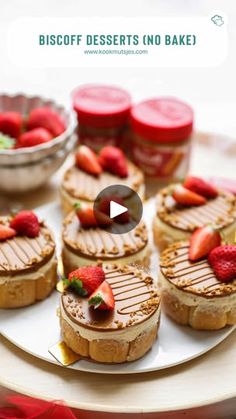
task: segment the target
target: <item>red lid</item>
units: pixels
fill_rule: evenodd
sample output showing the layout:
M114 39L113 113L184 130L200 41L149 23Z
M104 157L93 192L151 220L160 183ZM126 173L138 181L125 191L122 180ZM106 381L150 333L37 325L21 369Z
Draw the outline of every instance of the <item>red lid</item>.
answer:
M156 142L161 142L162 143L183 141L189 137L193 128L193 111L191 107L184 103L174 98L162 97L164 98L157 98L144 101L135 106L131 110L131 124L134 132L146 139Z
M78 119L81 124L87 124L97 128L109 128L121 126L125 123L129 115L131 104L131 96L124 90L116 87L103 85L86 85L76 89L73 95L73 106L78 115Z

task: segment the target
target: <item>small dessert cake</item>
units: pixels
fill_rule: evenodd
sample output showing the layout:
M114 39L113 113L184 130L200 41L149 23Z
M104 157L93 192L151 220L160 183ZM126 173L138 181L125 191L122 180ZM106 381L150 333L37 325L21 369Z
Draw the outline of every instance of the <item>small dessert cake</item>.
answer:
M193 231L197 228L205 225L212 224L219 230L224 241L228 243L233 243L236 227L236 197L229 192L221 190L217 190L210 184L199 178L188 177L183 185L172 185L160 191L157 197L157 211L153 223L154 240L160 250L164 250L168 245L174 242L188 239Z
M61 296L60 319L62 338L70 349L82 356L101 363L120 363L137 360L143 356L149 351L156 340L160 316L160 296L153 283L153 279L142 271L128 266L120 268L114 265L99 267L82 267L71 273L66 281L68 287Z
M92 219L91 221L93 209L89 208L81 209L77 214L74 210L64 219L62 235L63 243L62 257L65 273L67 273L79 266L86 265L95 264L99 261L112 263L116 263L120 265L133 264L141 264L146 266L149 264L150 250L148 243L148 234L146 226L142 221L130 231L122 234L122 230L122 225L118 223L114 223L112 228L121 232L121 234L114 234L109 231L109 225L108 229L100 227L95 221L93 225Z
M122 150L112 146L107 146L103 148L98 156L85 145L79 147L75 157L75 165L68 169L64 176L61 187L61 197L63 212L66 214L72 210L74 204L78 200L84 204L92 206L97 196L104 188L114 185L124 185L129 187L140 195L141 200L144 198L144 177L141 171L132 163L126 160Z
M0 217L0 308L15 308L27 306L44 299L50 294L55 287L57 280L57 264L55 252L55 244L51 233L44 222L39 223L38 219L34 213L30 211L20 211L16 216Z
M171 245L162 253L160 264L160 273L159 282L161 289L163 308L170 317L178 323L185 325L190 325L193 329L212 330L220 329L228 325L232 325L236 324L236 245L220 245L219 233L208 227L203 227L196 230L189 241L178 242Z

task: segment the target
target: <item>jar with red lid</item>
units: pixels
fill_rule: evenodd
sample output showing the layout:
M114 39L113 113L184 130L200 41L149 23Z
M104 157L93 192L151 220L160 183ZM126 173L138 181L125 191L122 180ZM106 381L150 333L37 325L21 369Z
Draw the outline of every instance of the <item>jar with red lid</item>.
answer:
M193 111L190 106L183 102L174 98L163 97L161 98L155 98L144 101L134 106L131 110L131 130L132 148L131 153L133 161L142 169L147 177L159 182L161 186L173 181L174 182L183 179L186 175L189 167L191 143L191 136L193 129Z
M131 96L124 90L117 87L105 85L85 85L76 89L73 95L73 107L77 114L78 122L78 131L80 143L85 144L97 151L105 145L109 145L120 146L126 129L131 107Z

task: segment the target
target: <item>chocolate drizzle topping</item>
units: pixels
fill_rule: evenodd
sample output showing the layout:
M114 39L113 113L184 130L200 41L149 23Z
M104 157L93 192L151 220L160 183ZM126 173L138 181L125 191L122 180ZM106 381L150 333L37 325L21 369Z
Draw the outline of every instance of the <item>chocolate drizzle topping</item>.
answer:
M40 233L38 237L34 238L30 238L23 236L18 236L4 241L0 241L0 276L15 275L35 271L40 266L50 260L55 250L55 244L50 232L43 222L41 224ZM9 222L9 217L0 217L0 223L7 225Z
M207 224L212 224L220 229L228 226L236 220L236 197L230 193L225 191L219 191L219 195L214 199L208 200L207 203L201 206L189 207L182 207L177 204L170 195L171 187L169 187L162 190L157 197L157 214L162 221L176 228L189 232L193 231L197 228Z
M162 253L160 264L160 269L165 278L179 289L193 294L210 298L230 295L236 292L236 279L228 283L221 283L216 277L206 258L198 262L190 262L188 257L189 247L188 242L180 242L172 245Z
M130 232L122 234L113 234L101 228L94 228L84 229L80 227L78 218L74 212L72 212L65 218L63 229L63 240L66 247L71 251L78 255L104 260L109 260L134 254L143 249L147 245L148 239L147 229L144 223L142 222ZM117 231L121 226L117 223Z
M93 330L108 331L120 329L141 323L155 313L159 306L160 302L160 297L154 285L151 277L137 269L127 266L123 268L119 268L115 265L103 267L106 274L106 279L110 284L112 288L115 300L115 309L111 312L103 312L88 307L88 298L81 298L70 292L66 292L62 297L63 308L72 321L85 327Z
M104 172L98 177L93 176L85 172L74 166L67 170L64 176L62 186L65 191L75 199L81 199L86 200L92 202L96 199L97 195L105 188L109 186L118 184L127 186L137 192L140 186L144 181L143 174L136 166L129 162L128 164L129 174L127 178L121 178L107 172Z

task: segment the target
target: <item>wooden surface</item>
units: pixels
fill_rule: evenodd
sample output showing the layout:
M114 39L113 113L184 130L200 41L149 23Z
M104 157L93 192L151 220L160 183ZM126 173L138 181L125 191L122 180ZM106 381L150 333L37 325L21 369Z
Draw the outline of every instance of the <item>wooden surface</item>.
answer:
M143 417L149 418L152 412L163 412L160 417L170 417L168 413L179 410L178 417L193 418L201 417L212 418L233 418L236 408L236 331L230 337L210 352L195 360L174 368L152 373L112 377L108 375L90 374L71 370L50 364L35 358L25 353L10 343L1 336L0 341L0 385L12 390L44 399L56 400L63 399L71 406L80 409L101 412L138 413ZM218 176L224 172L226 176L230 173L233 160L224 157L221 152L211 157L211 168L206 157L207 150L205 145L197 145L192 165L194 173L204 173ZM1 205L22 205L32 208L57 199L58 195L57 187L64 169L51 181L49 185L25 196L10 198L1 197ZM90 417L97 418L106 417L92 412ZM205 406L210 404L210 407L202 407L199 411L199 406ZM80 419L85 417L81 411ZM222 169L219 174L219 164ZM155 418L159 417L156 413Z

